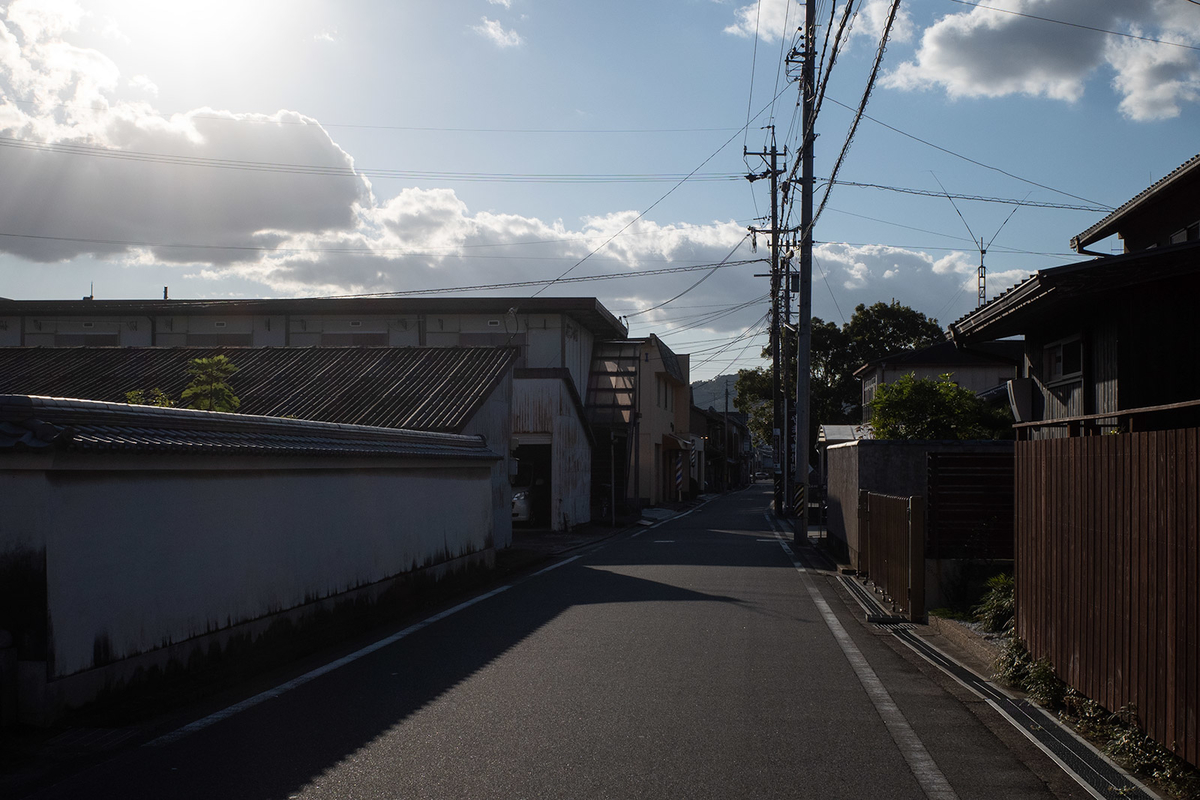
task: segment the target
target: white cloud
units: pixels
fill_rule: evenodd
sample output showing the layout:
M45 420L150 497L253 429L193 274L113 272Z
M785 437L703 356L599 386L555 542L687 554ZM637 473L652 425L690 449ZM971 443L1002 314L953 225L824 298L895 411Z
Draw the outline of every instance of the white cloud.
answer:
M314 41L320 41L333 43L337 41L336 31L322 31L313 35Z
M621 210L572 222L473 209L451 189L409 187L389 197L377 197L367 179L350 173L354 162L317 121L293 111L246 115L205 108L174 115L162 114L149 102L116 101L116 89L129 83L149 86L149 77L126 78L103 53L69 46L60 33L70 28L46 17L25 29L0 16L0 135L26 141L111 148L133 156L130 160L1 147L0 231L25 237L0 237L0 251L25 259L30 269L88 254L130 267L187 266L189 273L212 279L212 295L224 293L229 277L251 281L267 294L319 295L487 285L558 276L574 266L571 277L607 274L635 275L649 269L721 261L745 236L745 228L730 219L697 224L666 224L637 217L636 210ZM848 315L855 305L892 297L934 316L941 307L965 310L975 275L968 254L935 259L923 252L891 247L821 244L814 284L814 314L838 320L830 294ZM637 333L670 331L688 323L684 305L719 309L766 293L762 263L720 268L677 303L637 317ZM703 271L554 286L549 294L597 294L615 312L650 308L702 278ZM195 159L313 165L346 169L340 176L153 163L138 155L153 153ZM712 321L680 338L733 337L765 311L765 303L739 314ZM733 260L757 258L744 243ZM629 226L582 265L581 259ZM1006 277L988 276L994 292ZM524 295L534 289L506 290Z
M805 14L803 4L797 0L759 0L755 3L737 8L735 12L735 22L725 28L724 32L746 38L753 38L757 32L759 38L766 42L777 41L781 38L791 38L803 27ZM882 33L892 0L866 0L853 14L849 29L850 37L865 37L876 41ZM894 41L906 41L913 35L913 25L907 12L902 5L894 21L890 39ZM839 5L835 11L837 19L841 18L843 6ZM825 24L827 17L820 22Z
M986 0L984 5L945 16L924 30L914 59L901 64L884 78L884 86L909 90L942 87L950 97L993 97L1020 94L1073 102L1082 97L1089 79L1104 67L1113 72L1112 84L1122 98L1119 109L1133 120L1150 120L1177 116L1182 103L1200 100L1200 60L1194 50L1100 33L1004 12L1009 11L1086 26L1194 45L1200 44L1200 9L1170 0Z
M814 274L814 314L830 320L835 312L834 299L845 315L857 304L892 299L922 311L930 316L949 315L939 321L944 325L969 308L977 286L977 263L971 253L954 252L937 259L925 252L883 245L854 245L839 243L822 243L815 248L816 270ZM1029 276L1024 270L988 271L987 278L988 296L993 297ZM830 288L823 291L826 282Z
M521 36L514 30L505 29L499 21L483 17L480 25L473 26L473 30L485 37L501 48L519 47L523 42Z
M804 18L803 6L796 0L758 0L757 2L738 8L735 13L736 22L725 28L725 32L750 39L757 33L760 39L767 42L776 41L783 37L790 37L802 26Z
M506 9L511 9L512 4L512 0L488 0L489 4L501 6Z
M136 75L129 80L129 86L137 90L145 92L152 95L158 95L158 86L145 75Z

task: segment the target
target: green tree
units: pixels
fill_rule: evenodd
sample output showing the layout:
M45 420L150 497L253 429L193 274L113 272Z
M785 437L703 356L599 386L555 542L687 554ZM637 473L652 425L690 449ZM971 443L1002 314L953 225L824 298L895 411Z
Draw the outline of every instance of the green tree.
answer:
M969 390L955 385L948 373L936 379L918 379L910 373L889 384L880 385L870 405L872 410L871 424L876 439L938 440L985 439L1003 438L1006 432L1011 435L1011 417L986 403Z
M237 369L224 354L208 358L198 358L191 361L187 369L188 374L192 376L192 380L181 394L181 400L185 406L195 409L229 412L235 412L241 403L226 381Z
M771 405L766 398L771 398L772 369L768 368L739 369L736 385L735 408L747 415L747 422L754 445L762 446L771 443L773 426L773 411Z
M810 442L815 442L819 425L856 423L862 420L860 384L853 373L866 363L894 352L928 346L943 340L944 335L936 319L929 319L922 313L894 301L857 306L850 320L840 327L816 317L812 317L810 405ZM771 399L773 368L768 366L754 370L740 370L738 376L736 406L751 417L752 429L762 442L769 443L773 426ZM789 374L794 381L796 357L790 337L785 343L791 365ZM763 358L770 358L769 350L763 350Z
M156 387L146 391L140 390L129 391L125 394L126 402L135 405L143 405L161 407L174 407L175 403L173 399L159 388Z

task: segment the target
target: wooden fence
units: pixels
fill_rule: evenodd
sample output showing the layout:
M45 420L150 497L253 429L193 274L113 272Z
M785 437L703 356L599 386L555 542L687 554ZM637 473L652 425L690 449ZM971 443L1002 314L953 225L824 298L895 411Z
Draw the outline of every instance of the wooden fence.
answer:
M925 556L929 559L962 559L984 561L1009 561L1013 559L1014 477L1014 459L1011 452L999 453L929 453L928 458L928 475L926 517L927 525Z
M1035 657L1049 657L1061 679L1110 710L1130 709L1150 736L1194 765L1200 765L1200 557L1200 459L1200 429L1190 429L1017 442L1016 449L1016 517L1017 630Z
M924 620L925 570L924 553L925 541L924 504L921 497L896 497L859 490L859 510L860 564L866 564L867 576L892 604L893 611L905 614L911 621Z

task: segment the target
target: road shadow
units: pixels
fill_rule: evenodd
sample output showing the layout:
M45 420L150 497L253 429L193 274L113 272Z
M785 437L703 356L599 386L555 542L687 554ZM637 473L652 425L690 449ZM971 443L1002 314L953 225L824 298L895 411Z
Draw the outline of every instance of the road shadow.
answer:
M604 603L734 603L734 598L708 594L606 570L570 564L550 575L529 579L306 684L167 745L140 747L32 796L52 798L130 798L137 797L210 798L288 798L503 655L570 607Z

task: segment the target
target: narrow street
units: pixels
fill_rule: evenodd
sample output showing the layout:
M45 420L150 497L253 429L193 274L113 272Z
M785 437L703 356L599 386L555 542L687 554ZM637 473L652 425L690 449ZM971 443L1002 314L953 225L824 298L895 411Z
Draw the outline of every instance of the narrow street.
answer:
M1056 796L1024 761L1032 759L1018 732L987 724L988 707L933 675L891 635L867 625L832 574L798 569L813 553L783 546L766 513L769 489L761 484L711 502L682 517L608 542L574 559L526 577L301 685L176 737L142 746L51 788L47 797L344 798L724 798L747 797L868 798L1085 796L1073 784Z

